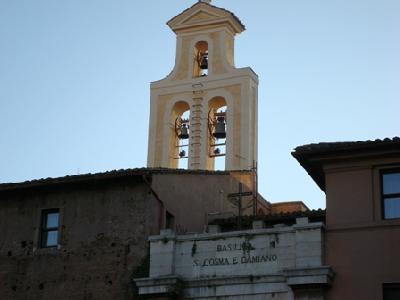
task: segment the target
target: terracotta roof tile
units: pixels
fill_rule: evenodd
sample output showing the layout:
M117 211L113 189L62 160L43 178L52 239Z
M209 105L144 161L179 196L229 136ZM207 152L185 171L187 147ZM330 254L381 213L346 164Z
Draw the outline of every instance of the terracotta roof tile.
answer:
M392 146L400 146L400 137L394 137L392 138L378 139L371 141L372 140L362 141L354 141L332 142L316 143L300 146L295 148L293 154L294 156L299 154L308 153L337 152L335 151L352 150L367 149L374 148Z
M337 142L309 144L297 147L293 150L292 155L308 173L322 190L325 191L325 176L322 165L324 161L334 158L337 160L340 157L347 158L352 157L356 157L360 158L365 157L388 155L400 155L400 137L394 137L392 138L388 138L363 141Z

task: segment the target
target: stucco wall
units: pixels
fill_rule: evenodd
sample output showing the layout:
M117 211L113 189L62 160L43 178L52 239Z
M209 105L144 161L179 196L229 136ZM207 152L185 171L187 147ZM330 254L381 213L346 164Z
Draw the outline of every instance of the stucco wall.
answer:
M400 247L400 224L394 227L382 228L351 229L340 231L329 231L328 229L326 244L327 263L332 267L336 274L334 283L328 294L327 300L346 299L378 300L382 299L382 283L400 282L400 271L399 273L400 259L399 255Z
M15 194L0 194L0 299L132 299L133 288L129 280L133 273L147 253L147 236L159 230L159 203L151 195L147 186L143 182L119 181L114 183L99 183L92 185L65 187L59 187L51 189L29 190ZM60 208L61 220L60 244L59 249L37 249L41 209L45 208Z
M400 158L385 157L368 160L350 161L345 163L325 165L326 179L327 209L326 214L326 263L332 267L336 274L334 283L328 294L328 300L345 299L382 300L382 283L400 282L400 274L398 266L400 266L400 220L383 220L380 192L380 177L379 172L384 169L399 166Z

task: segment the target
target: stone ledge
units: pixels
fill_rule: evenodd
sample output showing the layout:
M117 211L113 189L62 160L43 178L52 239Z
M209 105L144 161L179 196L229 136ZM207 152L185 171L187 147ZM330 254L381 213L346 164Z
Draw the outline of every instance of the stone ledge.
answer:
M185 286L190 287L218 286L223 285L237 285L242 284L265 283L286 283L286 278L280 274L272 274L274 275L252 276L247 275L243 276L237 276L215 277L210 277L193 279L185 280Z
M267 299L271 299L272 296L280 293L287 294L290 292L290 287L286 283L282 282L272 282L267 284L265 283L250 283L234 284L230 284L214 286L188 287L184 289L183 295L188 299L198 299L200 298L217 299L220 297L224 297L226 300L226 297L237 297L243 299L251 299L257 295L263 295Z
M232 237L240 237L248 235L262 235L282 233L293 233L297 230L306 229L320 229L324 228L323 223L319 222L314 223L310 223L306 225L299 225L287 226L276 228L254 229L247 230L226 232L220 233L208 234L210 233L194 234L181 235L175 236L171 235L171 237L177 241L190 241L194 240L199 241L213 240L220 239L224 239ZM150 236L147 241L153 242L158 241L165 240L166 236L164 235L158 235L154 236Z
M268 275L252 276L240 276L206 277L201 278L184 280L177 276L165 276L153 278L148 278L134 279L139 291L139 295L143 296L168 295L183 293L186 298L195 298L201 295L205 297L211 297L235 295L267 294L272 293L284 293L289 292L291 288L294 290L304 288L309 286L322 288L330 285L335 275L330 266L322 266L320 267L287 269L280 273Z
M240 294L242 295L280 293L286 293L290 290L286 283L286 277L279 274L274 275L256 276L247 276L211 277L188 280L183 281L180 277L172 276L166 276L154 278L146 278L134 279L139 291L140 296L164 296L183 292L186 298L197 298L200 294L207 297L231 296Z
M137 278L133 280L138 288L139 295L150 295L169 294L174 291L178 289L182 286L182 281L179 277L175 276L164 276L166 277L148 278Z
M313 229L318 227L319 228L325 229L325 227L324 223L320 222L313 222L315 223L301 224L297 224L293 225L293 228L296 230L302 230Z
M302 268L292 269L288 269L284 270L284 273L287 278L287 284L292 287L298 286L313 285L330 285L334 276L334 272L332 271L331 267L327 266L323 266L321 267Z
M213 83L217 83L218 86L222 86L221 85L220 81L228 81L227 84L232 84L231 79L241 79L245 77L251 78L254 82L258 83L259 81L258 75L249 67L245 67L241 68L234 68L233 72L218 74L211 74L205 78L201 77L196 78L197 80L197 84L201 84L204 86L198 87L193 88L193 78L188 79L186 78L178 81L172 80L168 76L163 79L156 81L150 83L151 89L161 89L165 88L169 89L179 87L185 88L185 90L190 92L194 90L202 90L207 89L207 87Z

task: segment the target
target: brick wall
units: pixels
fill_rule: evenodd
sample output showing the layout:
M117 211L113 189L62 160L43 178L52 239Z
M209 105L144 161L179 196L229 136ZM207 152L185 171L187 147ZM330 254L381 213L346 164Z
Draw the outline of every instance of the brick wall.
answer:
M158 233L160 226L160 203L150 194L147 186L141 181L135 181L131 179L77 186L58 186L50 188L33 189L0 194L0 299L131 299L134 293L131 278L147 254L147 235ZM60 208L60 235L58 248L42 249L38 246L41 209Z

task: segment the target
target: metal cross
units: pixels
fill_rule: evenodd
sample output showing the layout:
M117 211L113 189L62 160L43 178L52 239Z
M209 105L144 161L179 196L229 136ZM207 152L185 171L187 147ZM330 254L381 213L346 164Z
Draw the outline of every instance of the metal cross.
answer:
M253 192L243 192L243 184L241 183L239 183L239 192L237 193L233 193L226 195L228 196L228 200L233 204L238 207L238 230L241 230L242 225L241 227L242 208L242 197L251 196L253 195Z

